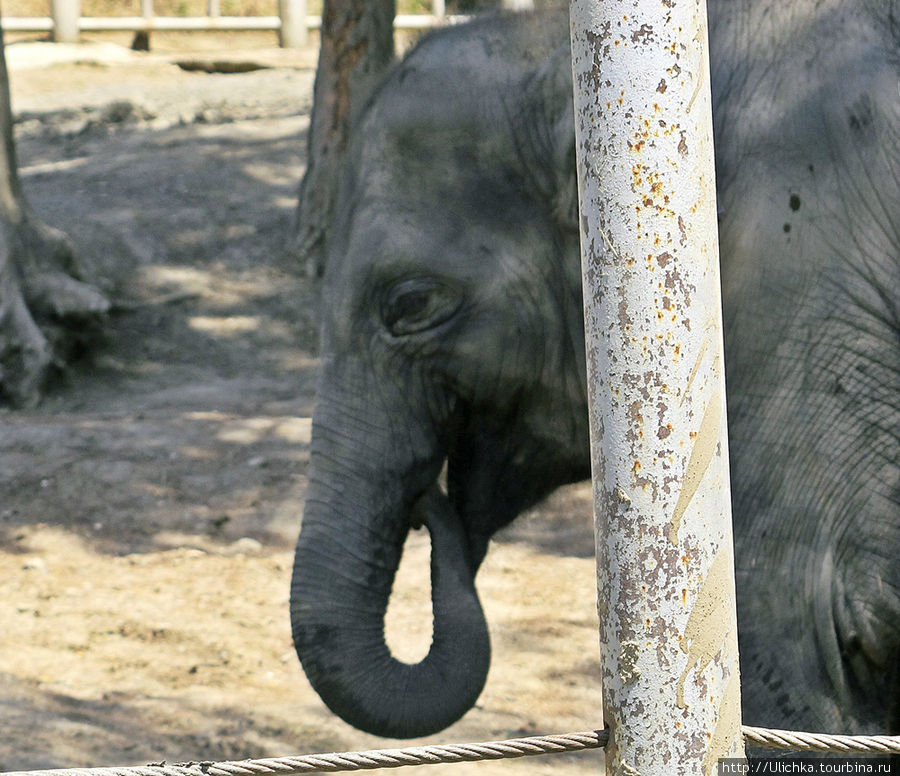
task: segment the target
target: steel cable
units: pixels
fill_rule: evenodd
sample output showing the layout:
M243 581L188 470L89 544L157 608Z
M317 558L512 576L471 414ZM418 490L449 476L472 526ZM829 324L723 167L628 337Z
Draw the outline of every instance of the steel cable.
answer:
M235 761L178 763L170 765L163 763L132 767L62 769L7 772L0 776L254 776L265 774L288 776L295 774L341 772L421 765L496 760L604 748L609 738L608 729L557 735L529 737L482 743L427 746ZM745 744L766 748L810 752L854 754L900 754L900 736L853 736L818 734L742 726Z

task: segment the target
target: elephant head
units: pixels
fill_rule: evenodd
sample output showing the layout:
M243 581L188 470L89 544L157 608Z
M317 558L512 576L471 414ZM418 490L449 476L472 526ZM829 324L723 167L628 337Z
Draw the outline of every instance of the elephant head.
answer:
M337 204L323 294L322 367L313 424L312 473L294 567L291 608L294 641L310 682L333 711L359 728L390 737L416 737L439 731L472 707L484 684L490 659L489 635L473 581L492 533L559 485L589 476L580 274L577 265L573 131L570 85L555 83L567 73L568 48L552 54L565 35L564 18L543 16L500 25L487 21L460 37L451 30L420 45L383 84L356 127ZM433 642L428 656L415 666L392 657L384 639L384 615L407 532L422 523L432 539ZM446 494L437 483L446 463Z

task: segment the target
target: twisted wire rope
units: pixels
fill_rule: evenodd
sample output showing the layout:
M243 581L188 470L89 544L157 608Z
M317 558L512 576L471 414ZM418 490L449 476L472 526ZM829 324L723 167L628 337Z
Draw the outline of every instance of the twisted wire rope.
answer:
M605 747L609 739L608 729L556 735L529 737L482 743L427 746L235 761L178 763L170 765L162 763L131 767L61 769L7 772L1 776L258 776L262 775L289 776L295 774L344 772L421 765L484 761L569 752L576 752ZM817 734L742 726L745 744L767 748L808 752L855 754L900 754L900 736L854 736Z
M835 735L799 732L743 726L742 731L745 744L773 749L813 752L855 754L900 754L900 736L877 735L861 736Z

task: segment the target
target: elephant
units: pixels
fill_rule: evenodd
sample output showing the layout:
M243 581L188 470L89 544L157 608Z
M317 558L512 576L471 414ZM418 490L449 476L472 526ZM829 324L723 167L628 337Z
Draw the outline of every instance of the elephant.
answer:
M474 581L493 534L561 485L590 477L571 65L566 12L487 17L429 34L384 77L357 119L340 184L322 293L321 368L312 434L310 482L294 561L290 603L293 639L307 677L331 710L358 728L395 739L432 735L461 717L479 697L490 664L490 639ZM743 714L748 724L849 733L900 733L900 319L900 2L709 0L710 80L713 94ZM407 532L424 524L431 534L434 629L431 650L419 665L397 661L384 643L384 614Z

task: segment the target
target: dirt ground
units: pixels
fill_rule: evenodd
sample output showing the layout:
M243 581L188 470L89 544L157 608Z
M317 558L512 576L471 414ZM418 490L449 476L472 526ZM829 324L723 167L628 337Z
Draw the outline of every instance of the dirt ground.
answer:
M8 46L20 166L27 195L46 220L68 232L92 275L117 302L103 341L93 354L68 371L63 384L37 410L0 415L0 770L250 758L400 745L357 732L331 715L308 685L291 646L287 608L291 558L302 515L317 359L317 283L304 277L289 253L312 91L314 52L288 53L226 39L193 46L190 58L265 63L269 68L229 75L186 72L172 62L187 55L176 48L140 55L105 40L63 55L50 44L22 43ZM595 728L600 703L589 489L583 485L564 490L498 537L480 573L479 585L492 630L494 657L490 679L476 709L431 742L459 742ZM411 535L389 615L388 636L400 656L412 660L426 649L431 627L427 592L427 534ZM597 774L598 753L495 763L429 767L430 774Z

